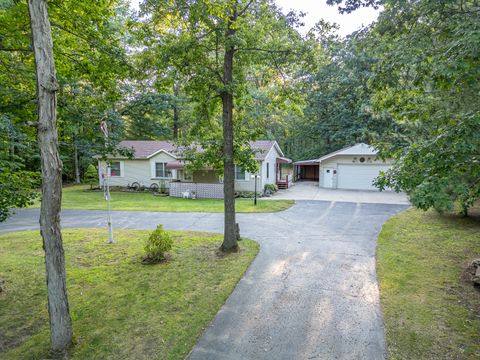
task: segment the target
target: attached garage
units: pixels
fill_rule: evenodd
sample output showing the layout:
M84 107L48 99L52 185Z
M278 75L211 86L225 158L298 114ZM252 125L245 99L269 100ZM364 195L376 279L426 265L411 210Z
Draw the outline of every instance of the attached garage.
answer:
M371 164L362 165L352 164L338 164L337 177L337 188L342 189L367 190L378 190L373 184L374 179L379 175L380 171L385 171L390 167L385 165Z

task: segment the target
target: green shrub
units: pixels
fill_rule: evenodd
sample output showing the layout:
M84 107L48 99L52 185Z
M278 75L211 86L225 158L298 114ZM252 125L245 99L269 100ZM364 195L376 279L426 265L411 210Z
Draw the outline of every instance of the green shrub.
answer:
M163 225L159 224L155 230L151 233L144 247L146 254L143 260L144 263L157 263L165 260L165 253L172 249L173 240L169 234L163 229Z
M84 174L84 181L87 185L89 183L91 190L94 185L98 185L99 181L98 171L97 171L96 167L92 164L90 164L87 168Z
M278 189L276 185L274 184L265 184L264 188L264 192L270 191L271 193L275 193Z

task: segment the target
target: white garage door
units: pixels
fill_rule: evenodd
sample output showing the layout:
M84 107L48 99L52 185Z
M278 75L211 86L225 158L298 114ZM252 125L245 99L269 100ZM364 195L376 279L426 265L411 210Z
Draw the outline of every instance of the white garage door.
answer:
M340 189L375 190L379 190L371 184L378 175L381 170L385 171L390 167L385 165L361 164L338 164L337 187Z

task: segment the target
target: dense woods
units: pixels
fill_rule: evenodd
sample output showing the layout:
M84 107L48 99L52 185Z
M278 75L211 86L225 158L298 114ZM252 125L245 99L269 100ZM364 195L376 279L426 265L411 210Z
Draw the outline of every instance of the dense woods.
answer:
M139 11L131 9L128 1L108 1L86 2L53 0L48 2L57 71L58 139L64 182L81 182L90 163L95 164L92 155L106 152L121 139L176 139L181 143L199 142L208 150L201 158L220 170L234 161L252 169L256 166L246 145L251 139L276 139L291 159L298 160L312 158L357 142L366 142L380 147L383 156L394 157L394 169L378 180L378 186L408 191L415 206L425 209L432 207L442 211L452 209L457 203L465 214L480 194L479 150L480 146L479 89L480 4L475 0L417 1L352 1L328 0L341 11L350 12L361 6L384 6L376 23L344 38L337 36L335 26L320 19L313 29L302 29L302 14L292 12L285 14L271 1L170 1L164 0L141 2ZM1 219L7 218L7 208L27 205L37 187L40 162L37 134L34 60L26 1L2 0L0 4L0 164ZM111 141L106 148L99 127L101 121L107 121ZM233 136L228 149L224 140L230 138L223 126L230 115Z

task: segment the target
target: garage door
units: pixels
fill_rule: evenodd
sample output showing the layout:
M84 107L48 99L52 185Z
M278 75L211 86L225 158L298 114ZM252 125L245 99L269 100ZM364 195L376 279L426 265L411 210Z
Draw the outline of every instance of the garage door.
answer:
M340 189L373 190L379 190L371 184L378 175L381 170L385 171L390 167L385 165L359 164L338 164L337 187Z

